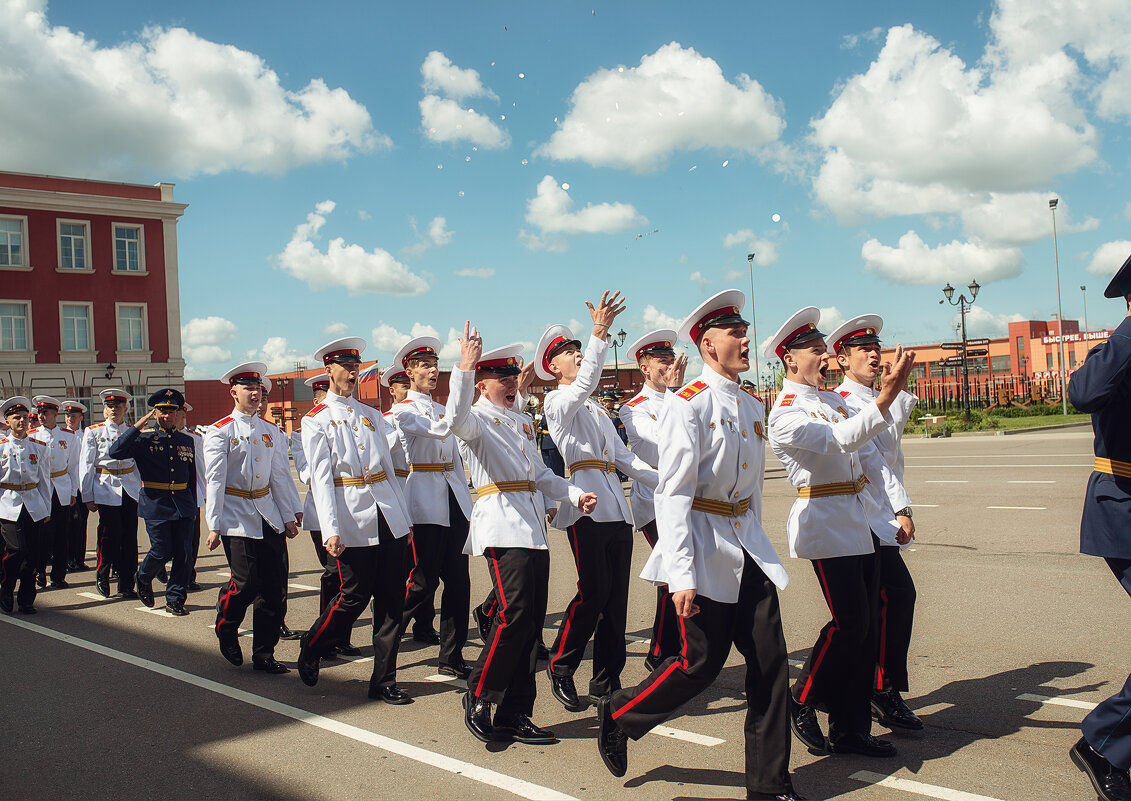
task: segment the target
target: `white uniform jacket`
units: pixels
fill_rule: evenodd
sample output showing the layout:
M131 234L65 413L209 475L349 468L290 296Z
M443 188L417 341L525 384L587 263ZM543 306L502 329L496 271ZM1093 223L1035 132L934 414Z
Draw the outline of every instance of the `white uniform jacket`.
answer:
M68 506L79 489L79 464L81 443L70 430L59 426L53 428L39 427L29 430L29 436L43 443L48 450L49 478L61 505Z
M85 429L80 454L79 476L83 502L111 506L121 506L123 490L136 502L140 496L141 481L134 459L118 460L112 459L107 455L110 445L130 426L125 423L118 425L108 422L91 425Z
M850 412L840 395L786 380L769 417L769 437L774 453L786 468L792 486L816 495L808 498L799 496L792 506L787 525L791 557L817 559L873 553L872 531L883 541L893 540L898 528L890 506L879 506L868 492L844 492L844 486L878 481L898 509L911 501L871 440L894 422L890 414L882 415L873 401L856 414ZM820 488L832 484L839 485L834 494Z
M233 410L231 414L211 426L204 437L206 485L206 517L208 529L229 536L263 539L262 520L277 532L283 532L286 523L294 520L301 507L289 466L285 436L277 427L256 415Z
M32 520L38 522L50 515L52 489L50 480L48 447L38 440L33 440L30 436L20 439L9 433L0 440L0 520L17 521L22 508L26 508Z
M542 463L530 417L494 405L483 396L473 407L474 373L457 368L451 372L448 411L451 429L467 449L467 464L471 479L479 494L470 518L470 533L463 552L478 556L491 547L513 547L542 550L548 549L543 494L553 500L576 505L584 492L553 472Z
M320 531L313 492L309 491L310 480L309 465L302 447L301 431L295 431L290 434L291 448L291 453L299 479L309 487L302 505L303 523L303 528L309 531Z
M919 398L906 391L902 391L897 397L888 411L894 422L883 432L875 437L874 441L881 454L897 478L902 482L905 470L904 455L901 446L902 435L911 413L919 402ZM878 393L874 388L861 385L846 377L836 391L845 399L848 408L855 413L859 412L869 403L873 401Z
M595 492L598 496L596 507L588 516L596 522L622 521L632 524L633 516L615 470L584 468L571 473L570 465L580 462L599 462L613 465L635 480L655 486L657 479L656 470L629 450L620 439L606 409L590 397L599 382L608 347L605 340L591 336L587 345L582 364L574 382L550 392L545 396L543 411L549 432L565 463L570 481L584 492ZM563 504L554 520L555 526L564 530L584 515L577 507Z
M187 427L181 430L193 439L195 451L194 461L196 470L197 507L206 507L207 484L204 451L204 437L194 429Z
M659 418L668 392L655 390L645 385L639 394L621 406L619 416L625 428L631 450L651 467L658 467ZM631 508L636 528L641 530L648 523L656 519L653 502L654 488L642 481L634 481L630 493Z
M365 547L379 544L379 513L384 517L392 534L399 539L409 533L411 525L401 484L394 473L394 462L388 446L388 429L381 412L350 397L339 396L331 391L302 421L302 450L308 462L311 491L314 496L324 544L336 535L344 547Z
M399 482L403 494L409 474L409 465L406 453L397 430L392 409L381 414L385 429L386 442L389 449L394 467L394 473Z
M472 502L457 440L451 430L450 421L445 416L445 407L432 400L430 396L410 390L405 400L395 405L392 410L396 428L409 465L406 493L410 514L414 524L450 526L448 492L452 492L466 519L471 520Z
M737 602L746 552L751 556L770 580L783 589L790 579L761 524L764 464L764 408L760 401L742 391L739 384L707 367L698 379L666 398L659 419L659 483L654 498L658 539L640 576L656 584L666 583L672 593L689 589L721 603ZM720 507L746 504L745 512L720 515ZM715 511L701 509L709 504Z

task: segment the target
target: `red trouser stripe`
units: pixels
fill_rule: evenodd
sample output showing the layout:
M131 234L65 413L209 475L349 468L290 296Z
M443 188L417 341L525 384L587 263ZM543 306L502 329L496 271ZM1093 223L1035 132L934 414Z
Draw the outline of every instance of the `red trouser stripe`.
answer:
M340 605L344 592L341 588L335 599L333 606L325 617L323 624L313 636L308 640L308 646L314 645L327 626ZM342 580L340 559L335 558L338 566L340 587Z
M413 584L412 575L418 564L418 560L415 547L415 537L410 535L410 545L412 553L413 564L409 571L408 579L406 588L405 599L406 603Z
M832 626L826 633L825 639L820 651L810 667L806 683L800 695L799 702L805 703L812 686L813 680L836 632L839 631L836 614L827 585L827 581L820 560L813 560L819 575L819 581L828 606L832 615Z
M680 617L680 630L682 643L681 652L681 660L673 663L654 681L643 691L618 710L613 711L612 717L614 721L637 705L661 684L678 668L687 669L689 665L687 659L687 640L684 619Z
M103 541L107 531L107 526L101 523L97 526L96 545L96 551L97 561L96 572L101 572L103 561Z
M577 608L583 601L580 579L580 565L576 535L576 526L571 526L568 530L568 536L575 558L575 566L578 573L577 592L577 599L569 606L559 639L559 646L557 651L551 658L549 665L552 673L553 666L563 653L573 616Z
M228 592L221 596L218 603L218 608L220 616L216 625L217 631L222 624L226 621L226 615L228 603L231 595L237 591L237 587L234 578L230 578Z
M662 593L659 617L658 635L657 636L651 656L658 656L661 651L661 644L664 628L668 598L671 596L665 589Z
M884 688L884 667L886 652L886 644L889 603L886 588L881 588L880 594L881 606L881 618L880 641L876 682L876 689L882 691Z
M474 694L477 698L482 691L484 682L501 635L507 624L506 617L506 601L503 593L501 576L497 558L491 557L492 564L496 579L497 595L501 604L499 612L499 623L495 625L495 633Z

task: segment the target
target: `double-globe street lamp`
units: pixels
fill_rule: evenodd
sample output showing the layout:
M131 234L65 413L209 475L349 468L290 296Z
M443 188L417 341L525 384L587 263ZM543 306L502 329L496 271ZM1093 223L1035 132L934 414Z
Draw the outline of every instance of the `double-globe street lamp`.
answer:
M960 305L962 349L961 353L963 381L962 388L962 396L965 422L969 423L971 418L970 410L969 383L967 337L965 317L968 309L973 303L981 286L974 279L968 287L971 297L968 301L964 294L960 293L957 302L953 298L955 290L948 282L942 291L946 300L951 305Z
M1055 217L1055 213L1058 203L1058 197L1048 200L1050 211L1052 215L1054 252L1054 259L1057 293L1057 309L1059 357L1058 371L1060 384L1060 391L1062 402L1062 413L1067 415L1066 378L1066 370L1064 340L1064 326L1061 302Z
M606 339L611 345L614 351L614 359L615 371L614 375L615 385L618 395L620 390L619 371L619 363L618 348L623 346L627 333L621 328L615 335L610 332L606 335Z

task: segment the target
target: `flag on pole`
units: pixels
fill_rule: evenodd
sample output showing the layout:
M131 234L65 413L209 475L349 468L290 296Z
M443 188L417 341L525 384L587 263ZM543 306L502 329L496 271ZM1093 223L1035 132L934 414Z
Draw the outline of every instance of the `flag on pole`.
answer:
M360 372L358 377L359 383L364 383L378 379L380 375L379 364L375 362L373 365L364 369Z

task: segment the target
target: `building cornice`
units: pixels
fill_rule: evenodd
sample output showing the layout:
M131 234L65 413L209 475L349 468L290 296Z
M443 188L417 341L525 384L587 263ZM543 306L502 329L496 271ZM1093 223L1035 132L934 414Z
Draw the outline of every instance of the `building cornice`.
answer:
M137 199L48 191L0 187L0 206L60 212L68 214L93 214L169 220L176 220L184 214L188 204L156 200Z

